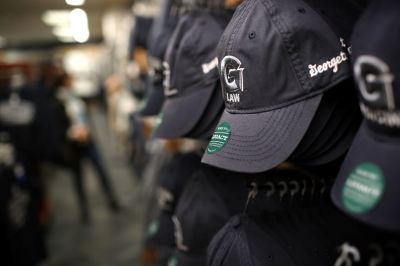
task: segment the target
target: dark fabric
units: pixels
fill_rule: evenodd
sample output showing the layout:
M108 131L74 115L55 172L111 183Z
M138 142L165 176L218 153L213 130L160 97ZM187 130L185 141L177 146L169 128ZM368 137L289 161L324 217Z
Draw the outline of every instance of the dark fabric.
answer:
M233 214L243 210L247 192L245 188L243 180L237 175L211 167L203 166L198 172L194 174L189 183L186 187L177 207L175 214L175 228L177 236L181 235L182 239L177 241L178 265L191 265L189 261L205 261L206 255L206 249L210 241L214 235ZM184 258L182 264L180 264L180 258Z

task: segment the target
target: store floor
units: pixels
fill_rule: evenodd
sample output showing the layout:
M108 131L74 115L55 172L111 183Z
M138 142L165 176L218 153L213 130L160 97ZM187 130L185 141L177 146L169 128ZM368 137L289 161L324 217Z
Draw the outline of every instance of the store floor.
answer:
M52 210L51 221L47 238L47 244L49 256L40 266L132 266L139 265L139 254L141 247L142 227L143 219L140 213L142 212L139 197L139 184L137 179L133 174L126 158L116 151L115 139L107 129L105 115L96 108L91 108L92 120L94 126L97 143L105 165L110 175L119 200L123 209L117 214L110 211L107 207L106 201L94 172L89 162L85 166L85 183L91 210L91 223L87 225L82 224L80 220L76 195L73 186L72 178L66 170L57 170L48 182L48 189Z

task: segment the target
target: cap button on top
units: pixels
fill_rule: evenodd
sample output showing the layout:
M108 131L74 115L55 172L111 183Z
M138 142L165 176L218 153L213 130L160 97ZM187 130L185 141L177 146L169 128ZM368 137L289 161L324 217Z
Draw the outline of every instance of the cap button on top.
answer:
M239 227L241 225L241 221L239 217L238 218L237 216L233 218L232 222L232 226L235 228Z
M250 40L251 39L254 39L256 37L256 33L253 31L251 32L250 32L248 36Z
M298 8L298 12L301 12L299 13L305 14L306 12L305 8Z

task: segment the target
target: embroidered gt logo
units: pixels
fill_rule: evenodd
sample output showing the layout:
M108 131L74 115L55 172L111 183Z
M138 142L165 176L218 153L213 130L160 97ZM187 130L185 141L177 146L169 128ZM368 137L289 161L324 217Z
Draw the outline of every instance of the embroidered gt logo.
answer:
M378 108L382 108L386 109L391 110L395 109L395 103L394 99L392 81L393 83L394 78L387 64L378 58L374 56L368 55L363 55L358 57L354 65L354 71L356 80L362 97L365 101L374 106Z
M241 68L241 61L237 58L233 56L226 56L222 59L220 69L221 73L221 76L226 86L233 92L240 90L242 91L244 90L243 81L243 72L244 68Z
M178 93L178 90L176 89L171 88L171 73L169 63L164 61L163 64L163 68L164 78L163 82L164 90L164 95L168 97L171 96L172 96Z

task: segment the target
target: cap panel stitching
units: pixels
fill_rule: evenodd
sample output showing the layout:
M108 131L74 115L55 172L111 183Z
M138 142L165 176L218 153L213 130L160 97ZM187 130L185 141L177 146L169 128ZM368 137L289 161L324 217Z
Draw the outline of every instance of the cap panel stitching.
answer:
M309 92L312 86L304 77L305 68L303 66L296 45L296 43L293 38L293 34L288 26L284 25L282 16L279 14L279 10L272 1L268 0L262 0L264 1L258 0L263 4L270 16L271 20L282 37L282 41L290 58L289 63L290 61L291 68L295 75L294 75L301 88L307 92Z

